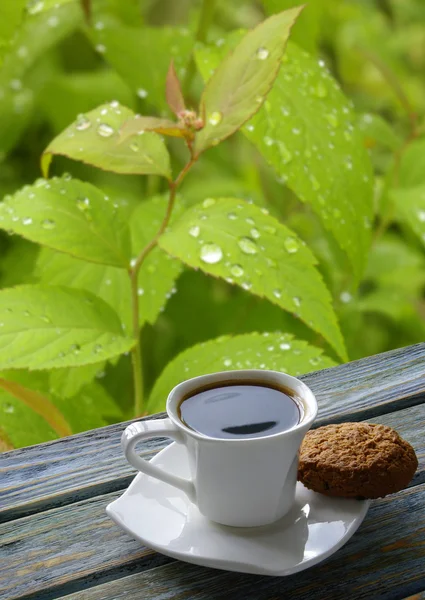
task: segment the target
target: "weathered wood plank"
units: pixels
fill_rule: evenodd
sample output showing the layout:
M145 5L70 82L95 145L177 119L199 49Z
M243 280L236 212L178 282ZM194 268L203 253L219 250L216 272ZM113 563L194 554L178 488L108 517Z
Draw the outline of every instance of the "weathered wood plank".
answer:
M0 522L103 493L124 488L135 473L120 454L119 439L125 424L119 424L52 442L0 455L0 476L3 484L0 493ZM358 420L409 406L421 402L420 396L425 394L425 347L424 343L303 376L304 380L310 385L317 395L320 408L317 424L347 420ZM146 455L165 446L167 441L152 440L144 443Z
M93 585L95 579L103 581L119 576L121 572L129 573L146 569L158 564L166 564L172 560L147 550L120 530L106 515L104 510L107 503L116 498L122 492L115 492L29 516L0 525L0 594L5 593L7 598L19 598L31 594L39 600L41 590L50 590L54 598L54 589L60 589L64 593L72 592L80 586ZM414 407L379 417L376 421L396 427L412 444L417 452L420 464L415 482L425 482L425 404ZM420 515L416 515L414 524L406 524L406 531L412 531L420 524ZM425 512L422 510L422 521L425 529ZM373 518L380 519L378 512Z
M362 526L346 546L325 562L299 574L283 578L260 577L214 570L176 562L78 592L67 596L67 600L125 600L222 600L228 598L235 600L275 600L285 598L295 598L299 600L391 600L419 592L425 586L425 517L423 509L425 498L425 484L410 489L388 498L374 502Z

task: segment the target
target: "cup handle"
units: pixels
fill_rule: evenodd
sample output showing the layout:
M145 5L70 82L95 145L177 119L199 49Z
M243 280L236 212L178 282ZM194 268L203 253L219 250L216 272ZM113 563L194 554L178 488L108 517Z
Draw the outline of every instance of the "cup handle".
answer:
M142 458L136 453L134 449L139 440L156 437L169 437L180 443L184 443L184 438L182 434L169 418L164 419L150 420L130 424L124 431L121 438L121 446L128 462L136 469L152 477L154 477L183 491L189 498L193 502L195 502L195 487L192 480L183 478L169 473Z

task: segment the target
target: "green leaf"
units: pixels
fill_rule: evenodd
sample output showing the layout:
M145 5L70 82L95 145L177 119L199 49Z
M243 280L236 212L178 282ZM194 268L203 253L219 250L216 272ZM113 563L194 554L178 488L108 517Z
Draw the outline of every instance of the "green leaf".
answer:
M37 414L19 400L4 390L0 390L0 399L1 429L5 431L9 439L16 448L24 446L36 444L47 441L57 439L58 435L55 432L41 416Z
M293 232L256 206L230 198L215 199L207 198L204 202L191 208L159 240L160 247L189 265L236 284L256 295L267 298L272 302L293 313L329 341L342 358L346 357L344 344L332 306L332 299L315 265L316 260L311 252Z
M397 216L403 222L417 235L423 245L425 245L425 185L424 183L415 187L403 189L395 189L390 191L389 194L395 205Z
M84 115L80 115L77 120L52 141L43 153L42 162L43 173L47 176L52 155L63 155L111 172L130 174L152 174L161 175L169 179L171 178L169 154L161 137L155 133L148 132L134 140L121 140L119 131L124 122L135 116L130 109L120 105L117 100L108 104L102 105Z
M170 61L173 57L178 74L182 75L193 45L193 38L188 30L183 28L161 27L163 28L132 27L124 25L109 17L100 17L99 22L103 25L94 29L89 33L95 47L139 97L157 108L166 109L165 82Z
M242 130L274 168L280 180L293 190L302 201L309 203L350 259L357 277L362 273L370 244L372 211L372 173L370 161L363 144L363 136L353 125L355 118L352 108L321 61L317 61L293 44L289 43L282 67L263 107ZM237 43L240 34L228 36L226 44L201 49L197 53L197 62L204 79L208 79L212 70L217 67L223 54Z
M0 369L27 368L31 370L78 366L98 362L129 351L132 347L135 341L123 335L121 324L115 312L102 300L87 292L60 287L36 285L37 286L21 286L0 291Z
M131 331L132 321L130 283L127 273L123 269L107 266L87 263L43 248L38 259L35 274L40 282L52 285L63 285L89 291L105 300L118 314L126 330ZM146 322L153 323L174 291L176 281L183 268L181 262L173 259L160 248L154 248L143 264L139 274L139 303L140 325ZM154 197L139 204L130 219L133 254L135 257L156 234L165 215L168 200L164 197ZM175 215L179 212L177 204Z
M144 262L139 273L139 301L140 323L153 323L163 309L168 300L175 291L175 283L182 271L182 264L168 255L160 248L156 247L150 253ZM158 231L166 213L168 198L157 196L145 201L138 206L132 215L130 224L134 257L151 241ZM182 211L177 203L171 223Z
M156 382L151 394L148 405L149 413L158 412L164 410L167 396L173 387L185 379L214 372L243 369L265 369L288 373L295 376L307 372L330 367L336 365L331 359L322 354L322 350L294 338L290 334L274 333L251 333L232 337L225 336L196 345L184 351L169 363Z
M77 433L105 426L113 419L116 421L122 419L122 413L118 406L113 399L99 383L94 382L80 389L78 393L71 398L67 398L55 397L55 404L66 417L71 426L73 433Z
M0 228L21 235L27 239L75 256L91 261L127 268L131 257L130 238L128 227L111 201L97 188L88 183L66 177L47 180L40 179L32 186L26 186L0 204Z
M34 96L32 90L26 89L16 91L9 89L2 89L0 86L0 153L6 153L16 145L28 125L32 114L34 101Z
M93 381L97 374L103 370L105 363L101 362L79 367L52 370L49 375L49 388L52 393L59 397L64 399L71 398L78 394L82 388Z
M0 6L0 43L5 44L12 38L16 28L20 23L24 15L24 9L26 4L26 0L3 0Z
M363 133L366 147L373 147L376 143L395 151L402 145L403 141L395 132L391 125L384 120L380 115L369 113L364 113L358 117L358 127Z
M402 155L399 172L399 186L405 188L413 187L425 183L425 138L421 138L413 141L407 146Z
M204 89L201 99L199 111L205 122L204 127L196 134L194 147L196 155L233 134L244 123L257 112L269 92L278 73L290 30L303 7L297 7L269 18L245 35L233 51L221 62Z
M325 6L323 0L310 0L300 15L291 31L291 39L309 52L315 53L320 31L321 21ZM264 7L268 15L276 13L288 8L299 5L298 0L263 0Z
M25 76L40 57L44 56L49 49L74 31L82 20L82 12L77 3L73 2L66 5L60 6L50 13L46 12L32 15L26 18L17 30L4 61L0 74L0 86L9 87L13 90L18 91L22 89ZM18 6L22 0L2 0L1 7L6 2L14 3ZM0 13L0 24L3 20Z

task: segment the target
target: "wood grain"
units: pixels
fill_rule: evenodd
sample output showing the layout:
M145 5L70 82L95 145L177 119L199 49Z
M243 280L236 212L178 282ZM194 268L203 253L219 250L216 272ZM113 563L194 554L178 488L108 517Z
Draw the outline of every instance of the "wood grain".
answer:
M0 598L2 593L8 598L21 598L28 595L41 600L41 590L47 590L43 598L53 598L60 594L69 593L80 587L89 586L134 572L149 569L158 564L169 564L171 560L148 550L119 529L105 514L105 505L119 496L121 492L113 492L19 519L0 525ZM414 482L425 481L425 403L411 408L381 416L375 421L397 427L402 436L410 441L418 455L420 465ZM385 500L377 504L384 507L386 518L390 519L390 509L393 505L398 517L390 524L396 532L401 510L400 497L408 498L405 509L411 519L405 521L405 530L410 533L425 526L425 511L420 511L408 492L394 496L395 504L391 505ZM379 521L380 513L374 508L373 519ZM423 487L414 486L413 490L418 489L420 494L425 493Z
M302 573L280 578L261 577L215 570L177 562L126 577L66 596L67 600L146 600L269 600L292 598L299 600L392 600L417 593L425 587L425 515L423 509L425 498L425 484L374 502L362 526L346 546L325 562Z
M0 522L30 514L127 487L135 472L125 461L120 451L119 440L125 424L119 424L52 442L0 455L0 476L2 483L0 494ZM425 395L425 343L356 361L330 369L309 374L302 377L317 395L319 406L317 425L328 423L369 418L420 403ZM155 439L145 442L143 447L146 457L166 445L168 441Z

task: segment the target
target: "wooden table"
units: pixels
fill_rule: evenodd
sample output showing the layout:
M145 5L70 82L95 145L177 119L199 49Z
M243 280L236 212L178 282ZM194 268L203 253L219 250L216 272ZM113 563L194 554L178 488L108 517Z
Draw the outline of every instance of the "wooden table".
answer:
M67 600L193 600L197 599L268 600L291 598L296 600L425 599L425 343L311 374L302 377L316 394L319 402L318 425L334 422L368 420L395 427L416 449L420 466L408 489L387 498L374 501L363 524L346 546L325 562L306 571L284 578L261 577L197 567L157 554L129 537L107 518L104 510L107 503L119 496L136 474L121 455L119 440L125 423L0 455L0 598L44 600L67 596ZM144 456L152 456L167 444L165 440L152 440L144 445Z

